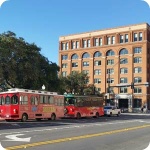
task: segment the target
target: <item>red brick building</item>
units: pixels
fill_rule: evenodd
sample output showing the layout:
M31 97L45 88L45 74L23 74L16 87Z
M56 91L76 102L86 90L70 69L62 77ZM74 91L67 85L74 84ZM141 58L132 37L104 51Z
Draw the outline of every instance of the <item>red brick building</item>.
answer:
M143 24L138 24L107 29L75 34L63 36L59 37L59 59L60 73L64 76L68 75L74 71L83 71L89 74L89 80L88 84L94 84L98 92L102 93L106 93L107 97L113 99L116 105L121 108L128 108L129 111L135 111L139 110L144 105L150 109L150 88L144 85L146 82L150 82L150 26L146 23L141 23ZM131 89L131 83L134 83L134 89ZM123 85L127 85L127 87L119 87ZM108 94L109 93L114 93L113 96ZM110 90L107 89L111 86Z

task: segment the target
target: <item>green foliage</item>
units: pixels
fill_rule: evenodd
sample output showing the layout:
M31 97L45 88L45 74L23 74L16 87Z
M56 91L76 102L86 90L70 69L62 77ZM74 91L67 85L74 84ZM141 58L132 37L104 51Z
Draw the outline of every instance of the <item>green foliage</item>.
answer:
M85 93L85 89L89 88L88 87L87 82L89 78L88 75L82 72L79 72L75 71L73 72L69 75L66 77L59 76L61 77L59 77L60 81L60 85L61 85L59 90L61 90L59 91L63 94L64 92L77 94L80 95L84 95Z
M21 37L17 38L15 33L8 31L8 32L1 34L0 35L0 85L2 89L7 88L13 87L31 89L40 89L43 84L46 86L46 90L51 90L55 91L57 89L58 85L58 78L57 74L59 70L59 68L56 63L49 62L49 60L45 57L40 54L41 49L38 47L33 43L30 44L27 42L22 38Z

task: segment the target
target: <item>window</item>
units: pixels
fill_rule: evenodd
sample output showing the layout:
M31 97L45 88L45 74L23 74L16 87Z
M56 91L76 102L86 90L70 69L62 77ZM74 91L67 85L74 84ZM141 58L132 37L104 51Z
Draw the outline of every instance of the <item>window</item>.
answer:
M115 54L113 50L109 50L108 52L107 50L106 56L114 56Z
M72 42L72 49L75 49L76 47L76 42L74 42L76 41Z
M63 63L62 66L62 68L67 68L67 63Z
M108 61L107 59L107 65L113 65L114 64L114 60L113 59L109 59Z
M124 38L123 35L120 35L120 43L123 43Z
M142 63L142 58L140 57L135 57L134 59L134 63Z
M86 48L87 46L87 41L85 40L83 40L83 48Z
M107 78L107 83L114 83L114 78Z
M72 65L72 67L78 67L78 63L77 62L73 62Z
M100 44L98 45L102 46L102 38L99 39Z
M88 66L89 66L89 62L83 62L83 67Z
M111 44L115 44L115 36L112 36L112 39Z
M95 71L94 69L94 75L100 75L101 74L101 70L100 69L96 69Z
M88 39L87 42L87 47L90 47L90 39Z
M134 83L141 83L142 82L142 78L140 77L135 77L134 79Z
M18 97L15 95L14 94L11 98L11 104L18 104Z
M95 90L96 92L100 92L101 90L101 88L97 88L96 86ZM93 100L92 102L94 102ZM97 106L96 104L95 106Z
M66 43L62 43L62 50L68 50L68 44L69 46L68 42Z
M140 67L135 67L134 69L134 73L141 73L142 72L142 68Z
M88 75L89 74L89 70L83 70L83 73Z
M137 41L138 40L137 35L137 33L134 33L134 41Z
M62 43L62 50L65 50L65 43Z
M127 93L128 91L127 92L127 87L120 87L120 93Z
M89 80L87 79L85 79L85 84L88 84L89 82Z
M71 59L74 60L74 59L78 59L78 55L77 54L73 54Z
M127 83L128 82L127 78L120 78L120 83Z
M101 83L101 79L97 78L95 78L94 81L95 84L97 84Z
M49 104L54 104L54 97L53 96L49 96L48 98Z
M94 53L94 58L102 56L102 54L98 51Z
M140 47L135 47L134 50L134 54L138 53L142 53L142 48Z
M62 55L62 60L67 60L68 59L68 55Z
M26 96L20 96L20 104L23 105L28 105L28 97Z
M114 69L112 68L108 69L107 70L107 74L114 74Z
M97 38L94 39L95 46L99 46L99 39Z
M127 58L123 58L121 59L120 60L120 64L127 64L128 63L128 59Z
M94 66L100 66L101 65L101 61L94 61Z
M142 41L142 32L139 32L139 41Z
M67 72L65 71L63 71L62 74L63 77L66 77L67 76Z
M87 52L83 54L82 58L89 58L90 56Z
M79 41L76 41L76 47L78 50L79 46Z
M119 55L123 55L128 54L128 50L124 48L120 50Z
M107 45L110 45L111 43L111 37L107 37Z
M140 87L134 87L134 93L142 93L142 88Z
M128 73L128 69L126 68L121 68L120 70L120 74L124 74Z
M129 42L128 41L128 34L125 34L125 43Z

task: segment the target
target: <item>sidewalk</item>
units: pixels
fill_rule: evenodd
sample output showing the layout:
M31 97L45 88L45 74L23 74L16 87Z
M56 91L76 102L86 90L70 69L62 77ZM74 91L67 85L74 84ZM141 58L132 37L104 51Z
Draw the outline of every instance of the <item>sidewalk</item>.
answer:
M150 113L122 113L120 114L129 115L135 115L146 116L150 116Z

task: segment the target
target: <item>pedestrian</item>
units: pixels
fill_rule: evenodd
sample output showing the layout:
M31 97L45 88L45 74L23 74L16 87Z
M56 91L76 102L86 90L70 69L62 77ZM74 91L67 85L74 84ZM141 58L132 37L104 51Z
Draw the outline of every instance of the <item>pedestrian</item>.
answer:
M141 108L141 112L143 113L143 105Z

